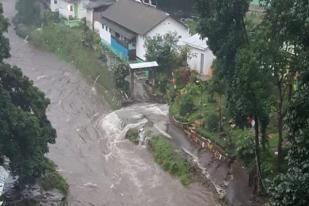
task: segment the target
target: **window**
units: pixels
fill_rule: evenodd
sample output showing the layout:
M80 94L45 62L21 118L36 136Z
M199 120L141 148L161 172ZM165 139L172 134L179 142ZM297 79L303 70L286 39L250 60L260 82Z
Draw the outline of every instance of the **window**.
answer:
M115 33L116 38L120 38L120 34L116 32Z
M69 5L69 11L71 11L72 13L73 9L73 5Z
M57 0L54 0L54 4L57 4Z
M105 25L103 24L102 23L102 28L105 29Z

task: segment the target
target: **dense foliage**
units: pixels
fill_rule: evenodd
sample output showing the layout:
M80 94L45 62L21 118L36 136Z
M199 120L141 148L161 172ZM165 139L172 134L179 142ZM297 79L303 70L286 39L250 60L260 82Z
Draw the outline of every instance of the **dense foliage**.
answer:
M186 57L187 53L186 50L180 50L177 44L180 38L177 34L178 33L168 33L162 36L160 35L157 35L151 38L146 39L145 46L147 51L146 52L146 57L148 61L157 61L159 65L159 71L165 73L169 76L170 76L174 69L181 65L182 61L187 58Z
M34 180L34 178L39 177L44 173L46 160L44 154L48 152L48 143L55 143L56 132L52 127L45 114L49 101L49 100L45 98L44 94L38 90L28 78L22 75L20 69L1 63L0 68L0 128L1 132L0 137L0 147L1 155L7 156L10 160L10 164L13 174L18 175L21 181L30 182Z
M309 101L308 97L309 93L309 83L308 74L307 74L304 81L299 86L299 88L293 98L289 111L287 119L287 123L289 127L291 147L287 157L289 166L287 172L276 177L269 190L271 196L272 202L274 206L303 206L308 205L309 201L309 127Z
M89 35L84 32L91 32L93 36L93 31L85 30L83 25L80 27L70 28L67 26L60 23L53 23L42 27L42 29L37 29L31 33L31 40L33 44L53 52L61 58L68 62L72 63L85 77L95 83L95 86L100 90L112 107L116 108L121 105L122 97L118 90L115 87L113 72L107 69L107 60L106 56L109 55L109 60L117 64L119 62L117 58L110 54L108 50L104 48L95 40L91 40L91 44L85 45L85 36Z
M299 124L308 123L308 119L299 117L309 110L305 100L307 86L301 79L306 77L303 72L308 70L309 23L309 1L293 0L289 1L279 0L263 1L265 12L253 17L257 20L249 19L248 9L250 0L197 0L197 7L199 15L198 30L204 37L208 37L208 45L217 57L214 75L214 80L219 79L225 92L220 91L221 94L226 94L226 102L229 113L240 129L246 127L248 118L255 120L255 147L256 165L258 177L257 182L258 187L264 178L260 168L264 165L268 168L275 167L277 173L282 173L276 178L271 188L272 201L274 205L308 205L308 194L306 184L308 184L307 171L308 138L307 129L303 128L301 132L289 132L299 130ZM266 148L270 135L268 129L270 124L276 128L271 131L276 131L277 153L277 162L269 164L268 160L273 148ZM284 151L289 151L287 156L288 163L285 162ZM272 139L270 144L274 143ZM262 142L262 151L260 144ZM303 108L301 110L295 108Z
M41 24L41 18L42 16L40 6L41 6L38 0L18 0L16 4L16 8L17 12L15 19L16 22L21 24L30 25L35 25L37 26Z
M0 7L0 22L1 28L0 32L1 36L0 41L1 48L0 71L0 154L1 159L5 156L9 158L10 162L10 168L13 174L19 176L19 183L33 183L35 179L42 176L47 168L45 155L48 151L48 143L55 143L56 133L46 116L46 109L50 101L45 98L44 94L36 88L30 80L22 74L21 70L15 67L3 63L3 58L9 57L9 51L8 40L3 35L7 28L7 23L2 14L2 4Z
M129 75L130 71L129 70L129 66L128 64L124 62L119 62L121 63L116 64L113 66L113 70L115 82L116 87L120 89L128 94L129 94L129 82L124 79Z
M10 51L9 43L8 39L4 36L4 33L7 32L8 26L8 22L2 14L3 14L3 8L1 3L0 6L0 63L4 60L2 59L8 58L10 56L9 49Z

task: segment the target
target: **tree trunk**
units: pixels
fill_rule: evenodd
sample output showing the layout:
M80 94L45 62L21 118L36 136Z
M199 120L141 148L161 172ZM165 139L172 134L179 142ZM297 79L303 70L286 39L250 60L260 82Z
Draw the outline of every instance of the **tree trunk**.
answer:
M219 95L219 129L221 133L223 130L222 115L222 105L221 107L222 99L222 95Z
M254 117L255 121L255 144L256 162L256 172L257 176L256 181L256 191L257 193L261 192L263 188L262 189L261 170L260 166L261 164L260 152L259 139L259 120L256 116Z
M281 164L283 159L282 156L282 151L283 133L283 100L282 87L279 83L278 88L279 94L278 111L278 141L277 150L278 154L277 161L277 172L279 173L281 170Z
M266 134L267 129L267 125L266 125L262 123L261 124L261 130L262 144L263 151L265 151L266 147L267 137L267 132Z

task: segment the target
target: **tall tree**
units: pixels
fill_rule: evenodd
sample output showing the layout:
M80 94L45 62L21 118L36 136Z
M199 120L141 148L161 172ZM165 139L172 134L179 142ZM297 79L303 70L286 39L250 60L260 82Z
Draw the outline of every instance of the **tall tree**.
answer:
M0 158L5 156L9 158L10 162L10 168L13 174L18 176L20 184L31 183L37 178L42 176L47 168L47 162L44 155L48 152L48 143L55 143L56 133L46 116L46 109L50 101L45 98L44 94L38 90L28 78L23 75L20 69L3 63L3 59L9 57L9 48L8 40L2 35L7 29L7 23L2 14L2 6L0 3L0 45L4 45L4 47L1 46L0 61L0 147Z
M252 41L250 45L238 51L236 59L236 69L233 85L234 90L231 101L235 103L234 107L230 110L234 112L234 116L240 115L243 117L250 117L254 118L255 126L254 124L256 163L256 173L257 177L255 186L256 192L260 191L264 188L261 188L262 184L261 162L260 139L263 127L267 127L268 123L268 115L270 110L271 88L272 86L271 81L271 73L267 71L261 66L262 64L261 56L257 55L259 46L257 43Z
M160 35L157 35L151 38L148 38L145 43L146 50L146 56L147 60L152 61L157 61L159 65L159 71L171 75L172 71L179 66L179 59L183 60L182 57L183 54L179 51L177 44L179 40L180 37L175 33L168 33L162 36Z
M228 76L232 76L234 71L235 65L235 56L238 50L242 45L247 43L247 35L245 23L245 17L249 7L250 0L196 0L196 8L199 16L198 27L198 31L202 36L204 38L208 37L208 44L210 48L214 53L217 58L218 68L221 73Z
M246 25L246 15L248 11L250 0L197 0L197 6L200 17L198 29L202 36L208 38L208 45L217 57L217 65L215 74L217 74L224 78L227 85L227 101L228 107L238 126L242 128L246 125L248 116L252 116L255 121L255 132L256 174L258 177L256 182L257 190L260 191L261 175L261 168L260 170L261 160L260 143L259 138L261 130L264 137L269 120L269 116L270 80L269 78L271 73L264 69L262 55L260 51L261 44L259 40L261 34L256 34L255 27L250 25Z
M265 38L268 43L264 48L265 52L265 57L268 58L268 63L267 67L273 72L273 80L276 90L277 101L275 105L277 109L278 135L278 148L277 146L278 153L277 168L279 172L282 171L283 154L282 153L282 145L284 138L284 121L293 91L293 87L296 74L303 69L299 58L303 53L305 47L309 45L309 37L308 39L309 31L308 21L309 15L309 5L308 1L296 0L287 1L283 0L273 0L269 2L263 24L264 24L264 28Z
M0 63L2 62L4 58L8 58L10 55L9 51L10 49L9 44L9 40L3 35L6 31L7 33L8 26L8 22L3 15L3 7L1 3L0 5Z
M309 72L308 74L309 62L307 65L307 73L302 73L301 78L301 82L298 86L298 88L291 102L291 106L289 108L287 118L287 123L289 130L289 140L291 145L287 159L288 159L288 170L286 173L278 175L274 180L269 190L271 197L272 206L304 206L309 205L309 129L309 97L308 99L309 91Z

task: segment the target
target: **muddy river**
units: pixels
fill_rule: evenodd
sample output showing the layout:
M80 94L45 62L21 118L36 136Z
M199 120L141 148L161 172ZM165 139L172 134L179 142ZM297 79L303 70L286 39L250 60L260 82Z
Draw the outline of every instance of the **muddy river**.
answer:
M134 146L124 138L125 131L131 127L142 124L149 120L155 122L156 127L163 130L167 119L167 109L166 105L148 104L139 104L113 112L101 96L97 95L91 87L92 83L88 83L72 65L61 60L51 53L34 48L26 41L16 36L11 26L8 35L11 46L11 57L8 62L21 68L25 75L34 81L35 85L43 91L51 101L48 111L48 117L57 131L58 137L55 145L50 145L50 151L48 155L59 167L59 171L67 180L70 186L69 206L119 206L123 205L132 206L217 206L215 198L211 191L196 183L184 188L178 180L160 169L154 162L148 151L142 146ZM2 0L6 17L10 19L14 16L14 0Z

